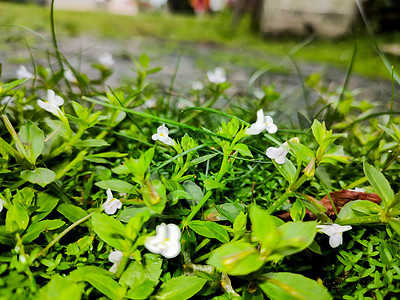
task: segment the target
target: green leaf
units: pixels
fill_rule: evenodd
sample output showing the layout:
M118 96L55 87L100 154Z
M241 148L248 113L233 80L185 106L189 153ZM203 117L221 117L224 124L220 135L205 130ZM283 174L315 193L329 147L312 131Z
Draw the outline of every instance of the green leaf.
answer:
M111 217L104 214L98 213L93 213L92 218L92 223L94 230L99 237L108 244L116 249L122 251L128 251L128 246L125 240L126 233L126 229L124 225L120 222Z
M56 206L58 203L59 199L47 193L42 192L37 195L36 205L40 208L36 211L36 213L32 218L32 222L37 222L41 220L47 216Z
M249 214L252 225L252 236L255 240L261 244L261 254L267 253L267 255L273 250L275 246L280 240L280 235L276 227L284 222L271 215L265 210L256 205L252 205L250 208L250 214Z
M29 121L23 126L22 126L18 134L22 143L23 143L26 149L30 159L30 161L33 165L35 163L37 158L42 152L44 148L44 133L34 122Z
M197 158L192 160L189 165L189 166L193 166L209 160L219 154L217 153L211 153L213 154L208 154Z
M87 281L98 290L105 295L111 299L122 299L125 294L126 289L121 286L114 280L108 276L98 273L87 273L84 277L86 282Z
M37 297L37 299L48 300L80 300L82 295L83 285L72 282L68 277L63 277L58 274L54 274L49 283L39 290Z
M327 289L322 285L315 281L303 276L302 275L284 272L277 273L269 273L264 275L265 281L259 285L266 295L272 300L308 300L312 299L325 300L330 300L332 298Z
M390 186L389 182L387 180L381 172L380 172L375 168L366 162L364 162L364 172L368 180L374 189L381 198L385 206L385 207L389 207L392 203L394 199L394 193Z
M314 156L315 156L314 151L302 144L301 143L288 141L290 149L294 154L294 155L299 162L299 160L306 163L309 163Z
M137 261L132 262L124 273L121 277L120 281L124 283L131 288L127 294L127 297L131 299L147 299L152 293L159 280L159 276L161 275L162 271L161 267L163 260L159 255L149 254L144 255L145 261L144 259L145 264L143 265Z
M198 234L208 238L213 238L218 240L223 243L228 243L229 241L229 237L228 233L224 227L216 223L209 221L201 221L197 220L195 221L191 221L188 225L190 228Z
M244 156L253 157L253 156L247 145L246 145L242 143L238 143L240 144L236 144L233 149L234 150L238 151L242 156Z
M182 276L178 277L175 277L164 283L159 291L155 296L155 299L164 300L183 300L188 299L195 295L199 291L201 290L204 285L207 281L206 279L195 276Z
M74 222L75 222L83 218L89 214L86 211L79 207L71 204L61 204L57 207L57 211L59 212L66 217L69 221Z
M273 246L273 250L269 256L268 256L267 260L272 261L277 261L284 257L301 251L305 249L311 245L314 240L316 233L316 222L288 222L278 227L278 231L280 236L280 240Z
M275 166L281 174L288 182L290 185L294 183L296 180L296 169L292 162L288 159L287 158L284 164L277 164L274 159L272 161Z
M135 187L131 184L121 180L103 180L105 181L100 181L95 183L95 185L101 188L106 189L110 188L113 191L121 193L130 193L134 188Z
M29 216L27 210L23 207L19 205L10 205L7 212L6 219L6 230L9 232L13 232L21 230L21 231L25 230L28 226L29 222Z
M56 175L52 170L44 168L37 168L37 169L33 171L29 170L23 171L20 174L20 176L23 180L28 181L32 183L37 184L43 187L56 180Z
M208 177L205 181L204 179L204 185L206 189L206 190L219 189L223 188L224 186L224 184L213 179L209 178Z
M182 186L187 193L189 193L196 204L204 197L204 193L203 193L201 188L198 185L191 181L185 181Z
M104 140L96 139L88 139L86 140L80 141L74 144L75 147L96 147L109 146L109 143Z
M38 222L39 223L32 224L29 226L24 236L22 236L22 242L25 243L29 243L36 239L43 231L52 230L58 229L59 228L65 224L65 222L61 220L57 219L55 220L46 220Z
M211 256L206 263L215 267L220 271L224 272L231 275L246 275L256 271L264 265L264 261L253 245L249 243L241 241L226 244L222 246L211 252Z
M147 211L151 214L149 215L155 214L148 207L144 207L128 206L130 207L126 207L121 213L120 212L117 218L120 221L128 223L130 219L136 216L136 215L145 211Z
M298 199L296 199L296 200L293 204L291 209L290 210L290 215L293 221L302 221L305 215L306 209L305 211L305 207L302 201Z

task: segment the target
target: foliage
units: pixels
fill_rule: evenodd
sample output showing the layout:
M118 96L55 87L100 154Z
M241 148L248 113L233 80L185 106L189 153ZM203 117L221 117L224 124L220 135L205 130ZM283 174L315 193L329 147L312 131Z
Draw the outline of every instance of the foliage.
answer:
M0 137L0 185L0 245L0 299L42 298L47 299L91 299L105 297L112 299L188 299L192 297L215 299L245 298L298 299L341 297L351 299L395 297L399 290L397 281L400 271L398 267L400 223L398 171L400 136L398 112L381 110L374 102L359 101L348 91L331 91L320 83L316 76L307 79L304 88L319 93L320 99L307 109L302 120L279 121L277 134L263 132L250 136L245 132L260 106L272 115L274 103L282 100L273 87L250 85L247 95L222 111L215 108L219 100L230 101L229 83L204 81L205 88L177 94L151 82L148 75L158 72L145 54L134 61L138 76L128 85L104 89L105 81L114 72L111 65L93 64L98 76L92 78L75 70L60 52L54 52L60 69L37 65L32 76L0 83L1 116ZM336 190L362 187L378 195L380 203L359 199L343 205L331 220L326 213L328 206L318 200ZM329 238L338 238L331 250L319 229L322 223ZM284 154L280 160L268 158L267 147L271 147ZM184 97L191 105L178 114L178 101ZM342 228L337 224L350 225L345 230L330 232L330 228ZM73 80L67 80L66 68L71 69ZM261 90L265 93L260 97L254 97Z

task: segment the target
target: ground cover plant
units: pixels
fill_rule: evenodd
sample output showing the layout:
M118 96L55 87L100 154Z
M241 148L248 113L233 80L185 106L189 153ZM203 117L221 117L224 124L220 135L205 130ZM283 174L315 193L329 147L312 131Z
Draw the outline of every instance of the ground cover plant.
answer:
M186 299L190 298L221 299L241 298L246 299L396 299L399 291L400 197L398 179L400 134L398 112L394 110L394 97L390 107L371 101L358 99L355 93L346 90L332 91L314 75L304 81L304 89L320 97L297 116L287 116L278 91L272 86L259 86L254 79L246 94L231 100L229 77L222 68L207 71L202 82L195 82L187 94L174 90L174 77L167 88L154 83L147 76L159 71L145 54L133 60L138 75L127 85L105 87L105 81L113 72L113 57L107 56L92 66L99 76L93 77L77 72L57 49L56 35L52 35L54 47L48 50L59 60L57 67L36 65L32 74L22 65L16 72L16 78L1 83L0 93L2 122L0 140L1 168L0 213L0 299Z

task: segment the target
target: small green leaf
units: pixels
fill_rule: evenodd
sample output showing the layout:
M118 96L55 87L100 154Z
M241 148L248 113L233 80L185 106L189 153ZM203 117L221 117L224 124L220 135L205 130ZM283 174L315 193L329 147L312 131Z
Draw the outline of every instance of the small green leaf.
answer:
M288 159L287 158L284 164L277 164L274 159L272 161L275 166L281 174L288 182L290 185L294 183L296 180L296 169L292 162Z
M85 277L85 281L87 281L98 290L105 295L111 299L122 299L125 294L126 289L121 286L114 280L110 277L99 273L88 273L83 277Z
M35 214L32 218L32 222L37 222L41 220L47 216L56 206L58 203L59 199L47 193L42 192L37 195L36 205L39 207Z
M121 180L103 180L105 181L100 181L95 183L95 185L103 189L107 189L109 188L113 191L121 193L130 193L134 188L135 187L131 184Z
M212 252L210 257L206 263L216 267L220 271L224 272L231 275L246 275L256 271L261 268L265 264L263 259L252 244L241 241L225 244Z
M81 300L82 292L84 287L82 284L78 284L73 282L67 277L63 277L56 273L51 279L49 283L39 290L37 297L37 299L48 300Z
M332 298L327 289L322 285L317 282L302 275L285 272L278 272L276 273L269 273L264 275L265 281L259 285L266 295L272 300L308 300L312 299L325 300L330 300Z
M37 168L37 169L33 171L29 170L20 172L20 176L23 180L40 185L40 186L44 187L55 180L56 179L56 175L52 170L44 168Z
M30 225L27 230L24 236L22 236L22 242L25 243L29 243L36 239L43 231L52 230L58 229L59 228L65 224L65 222L58 219L54 220L46 220Z
M74 144L75 147L96 147L109 146L109 143L104 140L96 139L88 139L86 140L80 141Z
M206 279L195 276L182 276L176 277L171 279L163 284L162 284L161 288L157 294L155 295L155 299L164 300L183 300L188 299L195 295L199 291L201 290L204 285L207 281Z
M74 222L75 222L83 218L89 214L86 211L79 207L71 204L63 204L65 203L61 204L57 207L57 211L59 212L66 217L69 221Z
M390 186L389 182L387 180L381 172L380 172L375 168L369 164L365 162L364 163L364 172L368 180L374 189L381 198L386 207L389 207L392 203L394 199L394 193Z
M204 180L204 185L206 189L206 190L219 189L223 188L224 186L224 184L215 180L214 180L210 178L206 178L208 179Z
M235 145L233 150L234 150L238 151L242 156L254 157L253 156L247 145L243 144L244 143L240 143Z
M22 143L23 143L26 149L32 164L36 162L37 157L41 154L44 148L44 133L38 126L38 125L30 121L29 121L23 126L22 126L18 134Z
M99 237L108 244L116 249L121 251L128 250L127 242L125 241L126 231L126 227L122 223L115 219L111 217L104 214L98 213L93 213L92 218L92 223L94 230Z
M213 238L218 240L223 243L228 243L229 241L229 237L228 233L224 227L216 223L209 221L201 221L197 220L195 221L191 221L188 225L190 228L198 234L208 238Z
M29 216L26 209L23 207L19 205L10 205L7 212L6 219L6 230L9 232L13 232L21 230L25 230L28 226L29 222Z

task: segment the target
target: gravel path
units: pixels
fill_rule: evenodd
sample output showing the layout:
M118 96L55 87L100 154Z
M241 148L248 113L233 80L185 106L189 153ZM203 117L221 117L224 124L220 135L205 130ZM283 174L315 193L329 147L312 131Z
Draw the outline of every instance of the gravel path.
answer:
M228 80L234 85L227 91L232 94L245 91L250 77L257 69L253 67L239 66L231 62L220 62L215 54L219 53L235 51L246 58L256 55L260 56L286 72L267 72L260 79L264 85L274 84L278 92L283 96L290 97L302 88L300 77L293 65L288 59L276 58L261 52L244 52L240 50L220 47L215 45L195 44L180 44L179 49L167 42L148 38L133 38L129 40L101 40L86 36L82 37L64 38L59 40L59 45L62 52L70 61L72 65L92 77L98 73L91 66L102 53L110 52L116 60L115 67L115 72L108 82L111 86L117 86L125 79L135 77L135 67L130 59L134 57L139 57L141 53L146 53L150 58L151 66L162 66L162 71L149 77L154 80L168 86L175 71L178 60L178 50L180 54L180 62L176 79L175 90L188 89L194 80L205 80L206 72L220 65L227 70ZM361 89L359 99L366 98L381 102L385 104L390 103L391 91L391 85L390 81L368 79L361 76L353 75L349 83L349 89ZM0 61L3 65L2 80L15 76L16 67L22 63L29 67L30 63L29 53L24 43L14 42L0 49ZM313 73L319 73L330 90L339 89L343 86L346 76L346 71L327 65L321 64L296 62L303 78ZM40 40L35 42L34 46L30 45L36 61L47 66L46 50L50 47L46 42ZM304 106L304 99L300 96L294 106L298 108ZM57 62L53 57L50 61Z

